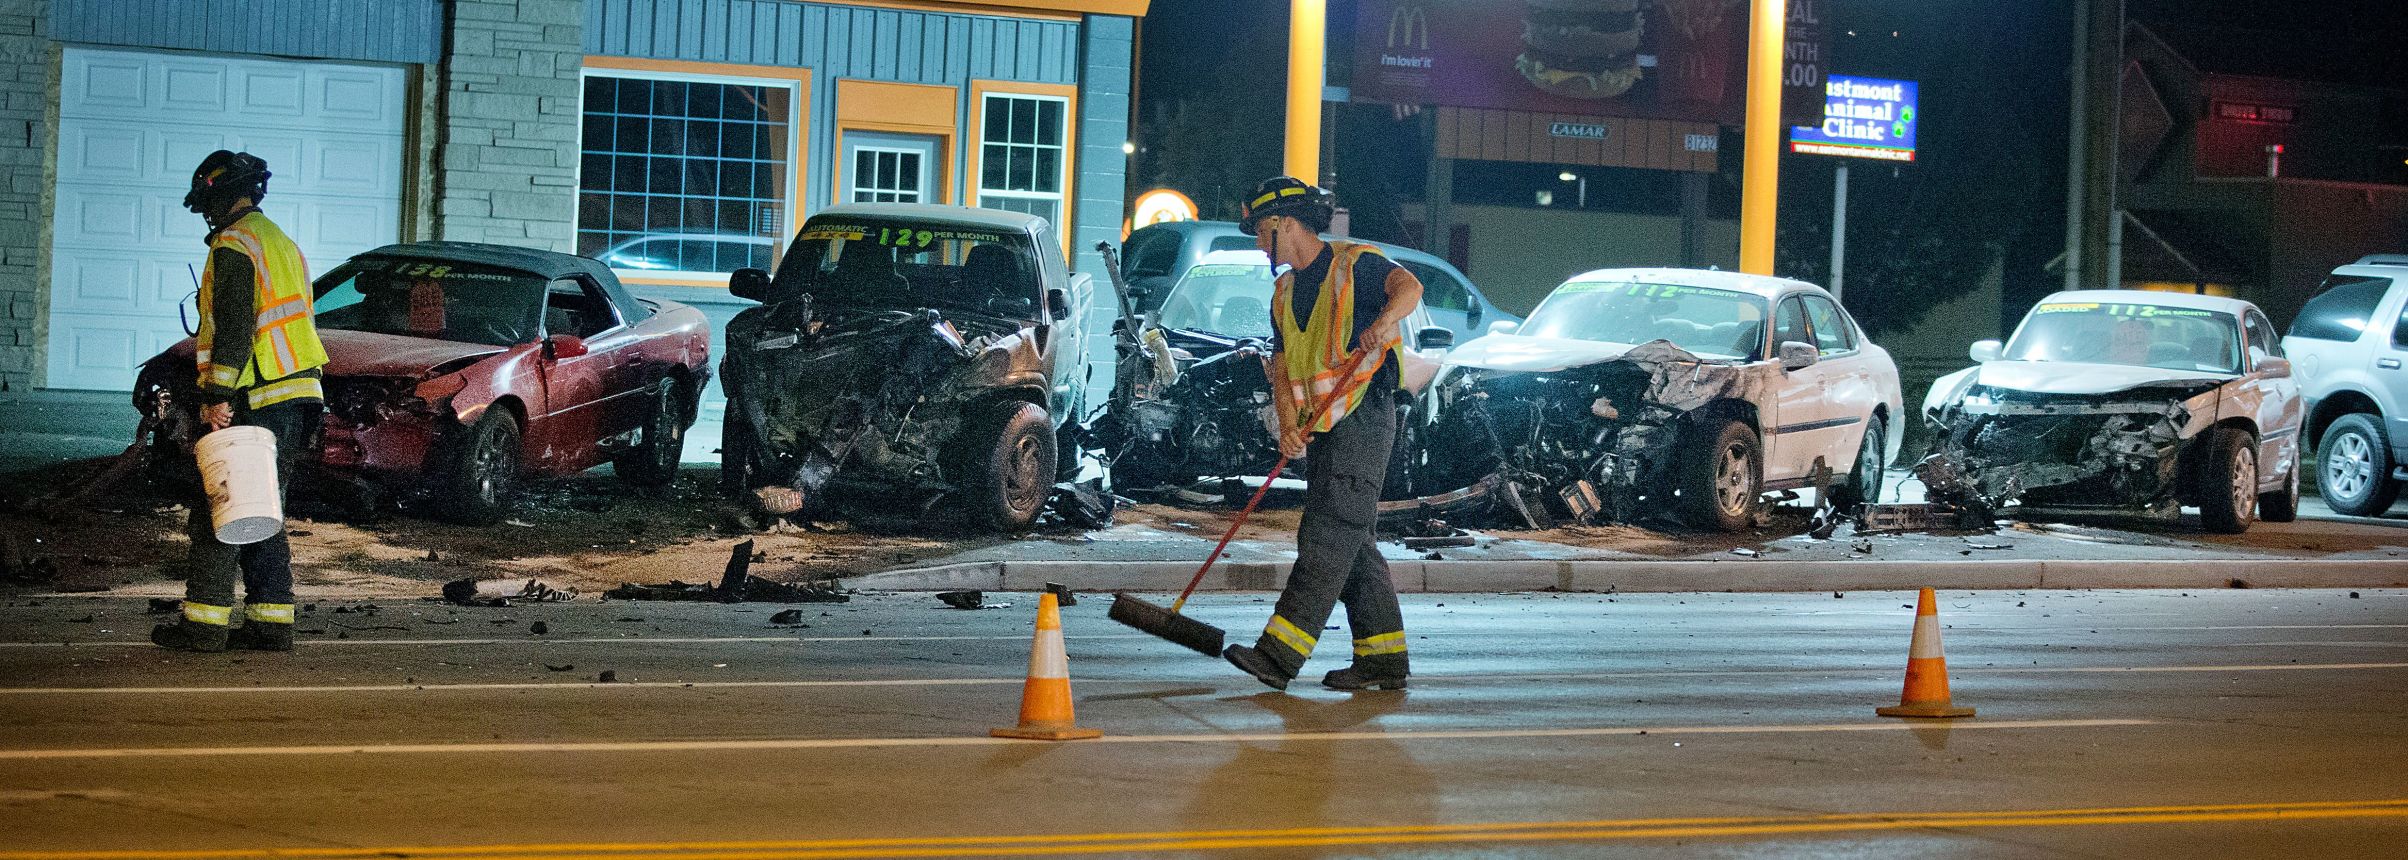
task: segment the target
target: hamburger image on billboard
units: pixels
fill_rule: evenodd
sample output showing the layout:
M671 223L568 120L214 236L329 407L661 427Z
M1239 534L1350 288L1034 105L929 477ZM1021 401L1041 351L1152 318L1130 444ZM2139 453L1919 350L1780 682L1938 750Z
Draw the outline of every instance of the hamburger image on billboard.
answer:
M1622 96L1640 81L1639 48L1645 24L1642 0L1526 0L1522 40L1523 52L1515 59L1516 70L1534 86L1549 93L1578 99L1604 99Z

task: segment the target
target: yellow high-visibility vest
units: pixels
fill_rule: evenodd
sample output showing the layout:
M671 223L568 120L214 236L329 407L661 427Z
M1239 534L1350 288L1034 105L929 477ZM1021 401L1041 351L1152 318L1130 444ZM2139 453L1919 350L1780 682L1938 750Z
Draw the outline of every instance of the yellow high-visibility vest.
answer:
M1354 345L1354 268L1361 255L1379 253L1371 245L1333 240L1331 267L1320 288L1310 318L1301 322L1295 318L1293 298L1294 268L1277 279L1272 314L1283 345L1280 356L1289 384L1276 394L1289 400L1299 421L1312 417L1307 432L1326 432L1360 403L1368 383L1381 366L1383 355L1368 356L1350 376L1345 369ZM1378 351L1386 353L1385 360L1401 361L1401 335L1389 330ZM1334 400L1328 409L1318 416L1309 415L1323 397L1343 386L1352 390Z
M329 360L314 326L312 291L306 261L297 246L266 215L254 210L218 232L209 243L211 258L201 277L199 301L202 312L196 346L197 369L203 382L244 391L250 407L255 409L303 397L324 397L316 377L287 378L325 365ZM228 321L215 320L211 314L215 253L219 249L233 250L249 259L254 273L255 318L247 322L253 329L252 361L239 367L214 364L211 353L215 327Z

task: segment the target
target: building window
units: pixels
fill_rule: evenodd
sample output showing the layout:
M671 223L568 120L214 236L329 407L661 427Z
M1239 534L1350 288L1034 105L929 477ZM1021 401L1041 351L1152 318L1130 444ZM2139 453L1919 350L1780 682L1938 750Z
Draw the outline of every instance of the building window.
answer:
M983 96L978 205L1035 215L1057 224L1061 213L1065 173L1067 100L1057 97L989 93Z
M589 70L585 78L577 251L618 269L661 274L720 274L744 267L769 268L787 229L795 83L691 75Z

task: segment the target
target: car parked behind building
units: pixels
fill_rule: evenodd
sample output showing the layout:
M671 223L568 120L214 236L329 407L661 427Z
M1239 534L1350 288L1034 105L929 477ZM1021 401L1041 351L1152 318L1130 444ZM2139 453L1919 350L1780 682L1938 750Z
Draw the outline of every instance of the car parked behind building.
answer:
M1123 269L1137 312L1158 310L1171 288L1190 267L1201 263L1214 252L1256 250L1255 238L1242 233L1236 223L1223 221L1179 221L1150 225L1131 233L1123 247ZM1454 332L1458 343L1480 335L1489 324L1519 319L1493 304L1465 275L1443 259L1415 249L1379 242L1366 242L1416 276L1424 286L1424 304L1435 323Z
M331 360L324 370L327 408L322 441L314 451L316 471L434 500L439 515L475 525L501 520L512 492L522 479L570 475L606 462L633 483L657 485L673 479L700 392L709 379L707 324L699 312L678 303L633 299L607 267L592 259L538 250L475 243L427 242L384 246L355 257L315 280L317 326ZM194 433L185 416L194 395L193 341L186 339L145 363L135 386L134 405L180 438Z
M825 209L804 223L773 278L759 269L741 269L730 278L734 295L763 302L730 320L721 377L729 399L721 454L724 489L789 491L805 513L835 509L838 503L894 502L926 510L945 499L979 525L1005 531L1029 527L1043 506L1061 468L1059 431L1082 410L1087 386L1087 350L1082 315L1092 298L1091 280L1068 272L1059 239L1046 219L1014 212L928 204L848 204Z
M2315 445L2318 492L2337 513L2379 517L2397 501L2408 473L2408 374L2408 255L2371 255L2335 270L2301 311L2282 343L2297 370L2307 416L2303 437Z
M1553 291L1518 327L1510 322L1449 352L1434 388L1435 405L1413 462L1415 489L1430 508L1459 507L1492 496L1518 519L1536 527L1564 517L1576 522L1637 521L1672 513L1696 527L1730 532L1753 527L1765 492L1829 482L1842 505L1875 500L1900 437L1889 428L1902 409L1897 370L1887 351L1871 343L1828 292L1805 282L1730 272L1675 269L1606 269L1577 274Z
M2236 534L2258 520L2288 521L2296 517L2299 492L2300 391L2269 320L2250 302L2211 296L2108 290L2059 292L2034 307L2008 342L1980 341L1969 352L1979 365L1941 378L1926 397L1923 412L1936 434L1932 452L1916 469L1932 499L1988 512L2015 501L2033 513L2140 513L2171 517L2184 505L2198 506L2204 528Z

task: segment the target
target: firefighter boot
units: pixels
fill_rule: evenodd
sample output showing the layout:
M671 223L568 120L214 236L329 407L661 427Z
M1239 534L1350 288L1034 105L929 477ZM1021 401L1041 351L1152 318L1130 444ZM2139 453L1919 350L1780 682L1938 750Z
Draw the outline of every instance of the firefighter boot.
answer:
M227 638L228 646L235 648L262 651L292 651L294 646L293 624L266 622L253 620L231 630Z
M1291 679L1276 664L1270 657L1255 647L1233 643L1225 648L1223 655L1228 662L1251 675L1272 688L1284 691Z
M1402 689L1407 686L1406 674L1400 670L1392 670L1381 667L1365 667L1358 664L1327 672L1322 680L1322 684L1329 689L1345 691L1361 691L1371 689L1393 690Z
M151 640L158 646L172 650L200 652L223 652L229 648L229 630L226 625L207 623L186 618L171 624L156 625L151 633Z

